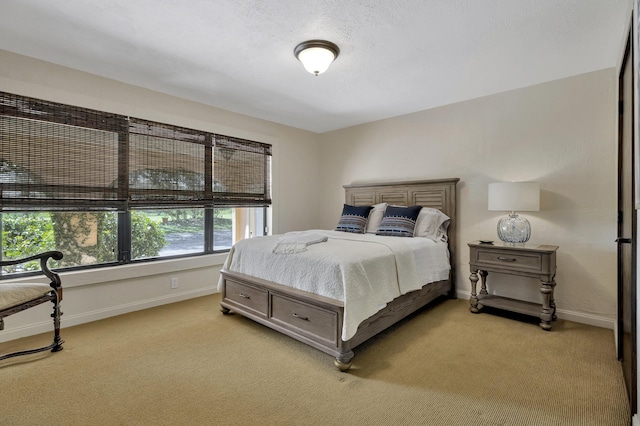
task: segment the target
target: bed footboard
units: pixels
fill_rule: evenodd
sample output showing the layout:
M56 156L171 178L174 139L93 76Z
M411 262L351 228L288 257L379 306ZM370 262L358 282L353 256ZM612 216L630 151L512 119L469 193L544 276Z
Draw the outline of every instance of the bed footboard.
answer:
M354 337L347 341L341 340L343 322L344 304L340 301L302 291L243 274L222 270L222 290L221 311L225 314L233 311L335 357L334 365L342 371L347 371L351 366L354 355L353 349L362 343L439 297L447 294L451 286L448 280L427 285L420 290L409 293L390 302L387 307L362 323Z

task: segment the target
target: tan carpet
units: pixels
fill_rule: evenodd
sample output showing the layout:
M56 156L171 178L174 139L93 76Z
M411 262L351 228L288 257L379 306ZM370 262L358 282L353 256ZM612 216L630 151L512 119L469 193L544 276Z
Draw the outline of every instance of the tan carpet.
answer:
M0 362L0 425L210 425L221 424L260 425L340 424L349 425L628 425L629 413L620 366L615 358L613 331L560 320L556 322L552 332L544 332L533 323L485 313L470 314L466 300L448 300L424 310L356 349L351 373L341 373L332 366L333 358L237 315L223 316L218 310L219 294L64 329L65 349L57 354L45 353ZM49 335L41 335L0 344L2 352L47 342Z

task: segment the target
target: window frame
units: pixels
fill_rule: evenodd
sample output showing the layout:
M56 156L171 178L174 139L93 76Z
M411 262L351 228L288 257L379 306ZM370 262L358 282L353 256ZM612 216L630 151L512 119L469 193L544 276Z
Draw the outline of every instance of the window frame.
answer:
M84 195L96 197L94 192L76 186L78 199L59 199L42 197L31 201L26 196L21 200L10 199L11 183L0 174L0 259L3 259L2 242L2 213L34 211L47 212L117 211L117 256L114 262L86 265L67 266L55 269L68 271L97 268L223 253L230 249L215 250L214 208L230 208L263 207L263 220L266 228L268 214L267 210L271 204L271 183L272 145L264 143L192 129L47 101L8 93L0 92L0 119L9 117L13 120L33 120L37 122L54 123L43 127L67 126L117 134L117 180L109 186L104 185L105 197L100 199L84 199ZM204 245L203 252L151 257L140 259L131 259L131 210L136 209L178 209L183 208L200 208L204 210ZM195 168L203 170L204 190L199 192L189 188L181 193L181 188L130 188L131 148L132 137L154 140L162 140L169 144L195 143L204 147L200 165ZM0 271L0 279L15 278L31 275L30 271L7 274ZM14 186L20 190L34 191L35 184L30 181ZM231 164L224 151L232 150L236 153L235 164ZM7 134L11 131L11 126L3 127L4 120L0 125L0 130ZM225 183L229 185L230 190L222 189ZM223 155L228 168L224 169ZM4 142L0 137L0 144L17 142Z

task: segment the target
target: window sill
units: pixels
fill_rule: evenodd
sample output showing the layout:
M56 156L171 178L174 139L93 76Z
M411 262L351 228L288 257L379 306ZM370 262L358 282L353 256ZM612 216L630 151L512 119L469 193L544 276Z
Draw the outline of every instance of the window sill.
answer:
M151 262L145 262L101 268L64 272L60 272L63 288L68 288L108 283L108 282L166 274L175 273L188 270L222 266L229 253L219 253L215 254L175 259L160 260ZM12 280L8 280L5 282L49 282L43 277L35 277L31 276Z

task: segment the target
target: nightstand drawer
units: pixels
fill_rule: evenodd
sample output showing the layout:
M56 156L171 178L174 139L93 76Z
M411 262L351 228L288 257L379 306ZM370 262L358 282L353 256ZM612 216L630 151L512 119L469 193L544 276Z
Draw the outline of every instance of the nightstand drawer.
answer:
M523 253L503 252L497 251L499 250L487 251L478 249L476 252L476 258L474 263L479 267L484 266L488 266L507 267L511 269L515 269L525 271L542 271L542 255L535 253Z

